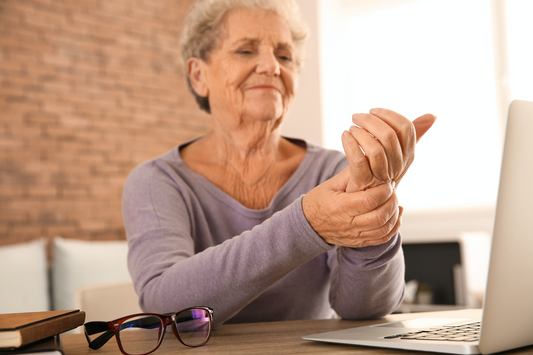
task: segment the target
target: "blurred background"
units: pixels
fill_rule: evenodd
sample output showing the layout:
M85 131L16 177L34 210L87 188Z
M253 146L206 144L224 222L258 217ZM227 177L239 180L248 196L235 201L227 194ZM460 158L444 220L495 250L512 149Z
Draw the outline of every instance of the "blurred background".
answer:
M138 164L165 152L179 143L196 137L208 130L209 118L200 111L186 87L179 59L178 41L183 17L193 0L165 1L82 0L78 1L2 0L0 4L0 244L9 244L42 237L63 236L69 238L94 239L125 239L121 213L121 190L127 174Z
M177 46L183 18L194 0L0 0L0 247L41 239L50 242L54 237L90 241L126 240L121 214L122 185L133 167L209 130L209 116L200 111L186 87ZM488 243L492 228L507 108L512 99L533 100L533 54L531 45L533 2L526 0L297 0L311 30L306 63L300 77L299 93L282 129L286 136L299 137L332 149L341 149L340 136L351 124L351 114L379 107L392 109L412 119L431 111L439 120L418 145L416 161L397 189L405 210L402 228L403 241L408 244L459 243L463 264L488 263ZM478 266L467 269L468 286L482 293L487 268ZM465 262L465 235L471 252Z

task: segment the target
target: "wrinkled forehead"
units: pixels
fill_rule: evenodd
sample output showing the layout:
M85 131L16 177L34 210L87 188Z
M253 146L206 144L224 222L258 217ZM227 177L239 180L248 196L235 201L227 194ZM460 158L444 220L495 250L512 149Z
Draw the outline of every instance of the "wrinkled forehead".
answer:
M293 49L294 45L291 32L289 26L283 17L274 12L265 10L249 9L235 9L228 12L221 23L220 29L221 35L219 39L218 47L228 45L232 46L244 44L257 45L266 44L271 45L275 48Z

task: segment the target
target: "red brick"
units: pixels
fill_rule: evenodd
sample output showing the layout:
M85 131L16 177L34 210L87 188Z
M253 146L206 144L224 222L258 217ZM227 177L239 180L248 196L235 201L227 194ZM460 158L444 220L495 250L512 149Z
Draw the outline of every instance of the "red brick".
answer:
M59 195L63 198L69 199L70 198L78 198L87 197L89 188L88 187L80 186L72 187L74 186L65 186L67 187L63 187L59 188Z
M0 213L7 211L0 220L0 245L34 239L43 235L50 238L58 234L68 238L101 239L125 239L121 213L121 193L125 179L134 166L208 130L210 117L200 112L185 85L179 60L178 43L181 20L192 1L138 1L134 7L129 0L84 1L64 0L60 1L38 0L20 2L3 1L0 13L0 165L4 170L0 172Z
M23 147L23 143L19 138L15 138L5 137L0 141L0 149L10 150L14 151L15 150L20 149Z
M4 210L0 210L0 225L3 225L5 229L6 228L8 227L8 224L24 222L28 222L28 216L26 212L24 211Z
M53 52L54 48L50 45L41 41L23 41L19 38L12 36L4 36L0 38L0 47L7 49L20 50L33 51L31 52L37 51L40 53L48 53Z
M43 227L43 231L42 233L44 237L47 237L51 239L58 236L62 237L77 238L77 235L78 227L74 225L50 225L52 226L47 226Z
M0 185L0 201L5 201L5 199L14 197L18 197L22 196L23 192L23 187L19 185L14 185L2 184L4 185Z
M37 239L42 237L43 227L38 224L28 224L19 224L12 226L8 232L11 238L16 237L21 242L25 242L30 240Z
M57 197L58 193L57 188L53 186L42 186L36 185L38 186L31 186L27 188L27 195L31 198L53 198Z

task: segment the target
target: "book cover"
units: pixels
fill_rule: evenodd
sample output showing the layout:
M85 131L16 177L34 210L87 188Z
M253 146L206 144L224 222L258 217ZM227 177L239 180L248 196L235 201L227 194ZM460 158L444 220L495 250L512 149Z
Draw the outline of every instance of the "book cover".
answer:
M70 310L66 311L56 311L34 312L0 314L0 349L14 349L67 331L75 328L83 324L85 320L85 312L77 310Z
M60 335L56 335L24 346L18 348L14 350L4 350L0 349L0 355L29 355L33 354L40 355L64 355L61 343Z

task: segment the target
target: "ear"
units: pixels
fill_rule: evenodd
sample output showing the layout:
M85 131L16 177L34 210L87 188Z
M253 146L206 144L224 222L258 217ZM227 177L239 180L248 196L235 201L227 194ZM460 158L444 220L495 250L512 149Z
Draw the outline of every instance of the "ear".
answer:
M205 80L204 69L206 64L202 59L192 57L187 62L187 71L191 85L194 90L196 94L202 97L209 97L209 89L207 84Z

